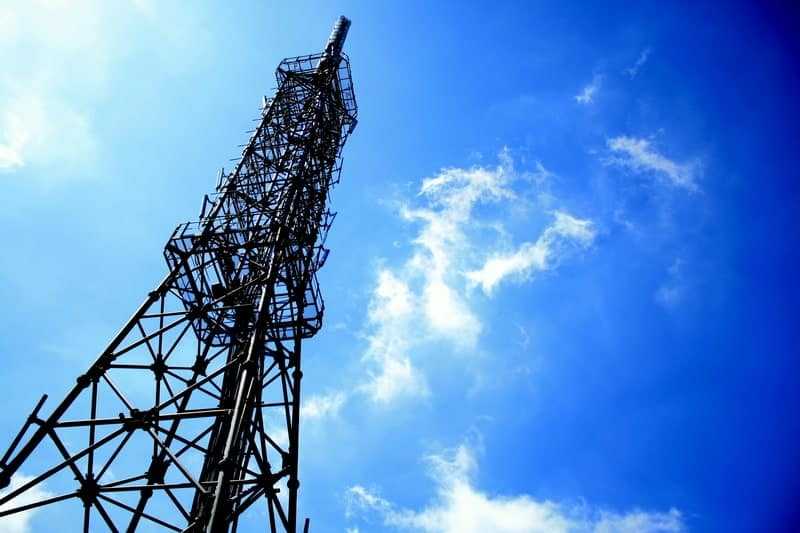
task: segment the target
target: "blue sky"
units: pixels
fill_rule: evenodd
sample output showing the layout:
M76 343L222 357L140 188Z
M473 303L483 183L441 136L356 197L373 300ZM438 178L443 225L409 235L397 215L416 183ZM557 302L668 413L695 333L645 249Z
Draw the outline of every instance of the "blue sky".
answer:
M202 199L246 139L263 95L272 93L274 68L283 57L318 51L339 13L354 20L347 44L359 105L359 126L346 147L343 179L332 198L339 215L328 241L332 252L321 278L327 306L326 327L306 349L301 504L315 532L593 531L787 531L798 521L800 401L796 299L798 169L797 14L744 3L726 5L507 3L350 2L284 5L87 1L74 2L7 2L0 9L0 181L3 187L0 346L5 407L0 414L0 432L8 442L42 392L59 398L166 271L160 250L176 224L195 217ZM45 511L0 524L0 531L51 531ZM256 531L263 516L253 512L241 530Z

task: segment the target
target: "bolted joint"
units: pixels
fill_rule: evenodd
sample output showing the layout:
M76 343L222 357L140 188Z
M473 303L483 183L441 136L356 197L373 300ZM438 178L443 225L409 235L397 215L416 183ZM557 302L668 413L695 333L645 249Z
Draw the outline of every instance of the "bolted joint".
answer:
M154 362L150 365L150 369L157 378L162 378L168 369L168 367L160 353L158 356Z
M151 425L153 410L148 410L144 411L134 408L130 412L127 418L121 413L119 415L120 419L123 419L123 426L126 430L131 431L138 429L145 429Z
M89 386L93 380L93 377L91 371L77 377L76 381L78 386L85 388Z
M299 480L295 479L289 479L287 482L287 487L291 490L296 490L299 488L300 484Z
M96 479L89 474L81 483L80 487L77 492L78 497L82 500L83 504L87 507L91 505L95 502L100 491L99 485Z
M276 482L279 478L270 472L267 467L266 471L262 472L257 478L259 486L266 490L271 490Z
M93 382L97 382L108 369L110 364L114 361L115 357L113 354L105 354L84 374L80 375L76 380L77 384L82 388L89 386Z
M205 376L209 362L204 356L200 355L196 359L192 367L192 371L197 374Z

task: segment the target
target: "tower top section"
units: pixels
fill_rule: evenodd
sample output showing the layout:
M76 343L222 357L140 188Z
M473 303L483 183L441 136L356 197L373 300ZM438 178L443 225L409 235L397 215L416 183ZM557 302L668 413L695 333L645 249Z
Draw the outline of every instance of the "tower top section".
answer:
M340 16L335 23L325 48L325 55L335 58L340 55L351 24L351 20L344 16Z

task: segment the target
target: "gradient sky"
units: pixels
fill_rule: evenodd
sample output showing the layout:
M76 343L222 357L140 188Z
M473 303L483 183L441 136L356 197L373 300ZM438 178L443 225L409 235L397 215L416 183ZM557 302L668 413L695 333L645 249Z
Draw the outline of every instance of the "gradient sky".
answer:
M326 326L306 349L301 504L314 532L616 531L631 532L791 531L797 527L800 489L800 372L797 311L799 83L797 13L745 3L618 3L565 5L561 2L339 2L335 3L87 2L10 1L0 5L0 164L2 247L0 254L0 387L6 392L0 422L3 450L43 391L60 398L166 271L160 250L176 224L196 217L203 194L213 189L218 170L236 156L281 58L320 51L338 14L354 20L346 48L351 60L361 121L345 149L344 176L332 198L339 215L328 240L332 253L320 277L327 304ZM14 520L0 519L0 532L53 532L45 511ZM241 532L259 531L260 510L247 516Z

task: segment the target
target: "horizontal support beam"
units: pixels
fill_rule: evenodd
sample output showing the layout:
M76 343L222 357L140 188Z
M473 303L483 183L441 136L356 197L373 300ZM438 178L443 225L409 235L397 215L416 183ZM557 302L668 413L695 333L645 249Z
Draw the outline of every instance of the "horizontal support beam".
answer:
M185 419L220 416L229 413L230 409L219 409L202 409L160 414L157 416L153 415L149 418L129 417L106 418L94 419L75 420L60 422L55 425L56 428L107 425L133 423L137 423L149 424L150 420L154 421L181 419Z

